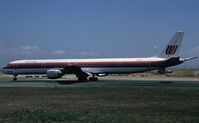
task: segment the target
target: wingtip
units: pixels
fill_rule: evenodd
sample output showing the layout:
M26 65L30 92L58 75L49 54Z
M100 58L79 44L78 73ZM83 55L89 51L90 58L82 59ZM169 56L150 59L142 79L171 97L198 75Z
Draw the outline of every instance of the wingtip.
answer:
M184 31L177 31L177 33L184 33Z

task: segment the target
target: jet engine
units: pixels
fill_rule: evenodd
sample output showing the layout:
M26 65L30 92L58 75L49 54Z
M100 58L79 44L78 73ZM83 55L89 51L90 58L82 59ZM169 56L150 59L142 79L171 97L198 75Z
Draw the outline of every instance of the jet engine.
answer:
M51 69L47 71L47 77L50 79L57 79L62 77L63 75L62 71L57 69Z

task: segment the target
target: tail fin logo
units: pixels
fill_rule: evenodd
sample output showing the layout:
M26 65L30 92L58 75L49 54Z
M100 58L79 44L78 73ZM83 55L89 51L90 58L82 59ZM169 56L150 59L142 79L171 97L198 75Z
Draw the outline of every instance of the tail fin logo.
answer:
M175 54L178 47L177 45L168 45L168 46L165 53L167 54L165 55L174 55Z

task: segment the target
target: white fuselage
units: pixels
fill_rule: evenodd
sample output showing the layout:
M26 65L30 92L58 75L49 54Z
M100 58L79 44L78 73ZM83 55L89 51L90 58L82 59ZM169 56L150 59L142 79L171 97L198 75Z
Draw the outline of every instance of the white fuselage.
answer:
M107 74L112 73L128 73L141 72L150 70L154 70L160 68L162 64L166 59L162 58L153 57L150 57L146 58L120 58L100 59L55 59L49 60L51 59L41 60L20 60L11 62L1 71L8 74L46 74L48 69L62 69L66 66L71 65L79 66L83 72L88 73L96 74L105 73Z

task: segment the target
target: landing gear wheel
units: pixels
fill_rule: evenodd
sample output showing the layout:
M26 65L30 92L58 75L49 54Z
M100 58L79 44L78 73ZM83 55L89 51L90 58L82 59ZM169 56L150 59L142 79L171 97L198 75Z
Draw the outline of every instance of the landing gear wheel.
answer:
M17 81L17 77L15 77L14 76L13 81Z
M98 78L96 77L91 77L90 76L89 81L98 81Z
M84 82L88 81L86 77L82 77L84 78L78 78L79 83L80 82Z
M15 74L14 73L13 78L14 76L13 81L17 81L17 74Z

